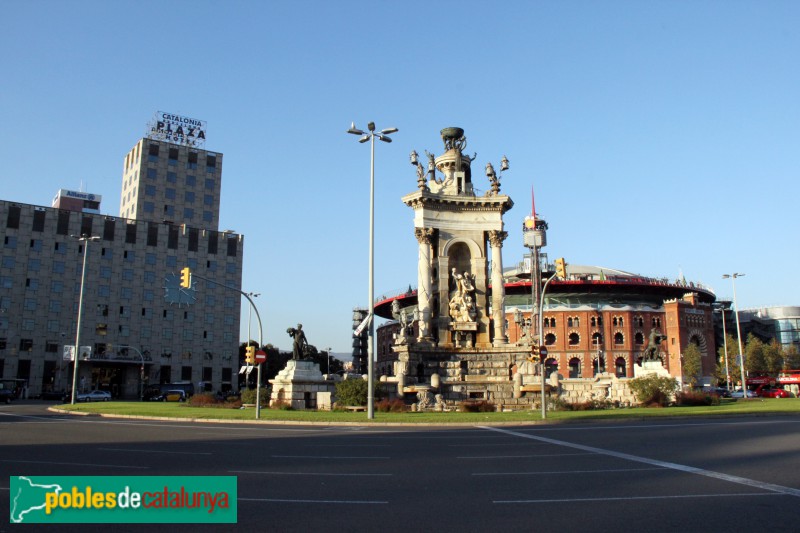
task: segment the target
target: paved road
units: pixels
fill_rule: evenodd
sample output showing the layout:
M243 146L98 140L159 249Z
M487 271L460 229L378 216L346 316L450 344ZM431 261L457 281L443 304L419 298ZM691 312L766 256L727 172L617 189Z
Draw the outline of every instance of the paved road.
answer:
M0 513L6 513L0 531L10 531L8 485L10 475L234 475L238 477L239 530L290 531L667 531L759 532L768 526L780 531L800 531L800 417L787 416L488 428L390 428L191 423L73 417L46 412L44 404L0 406ZM147 526L148 531L196 531L200 526ZM107 531L109 526L66 526L59 531ZM229 530L233 527L202 526L202 530ZM113 525L115 533L127 528Z

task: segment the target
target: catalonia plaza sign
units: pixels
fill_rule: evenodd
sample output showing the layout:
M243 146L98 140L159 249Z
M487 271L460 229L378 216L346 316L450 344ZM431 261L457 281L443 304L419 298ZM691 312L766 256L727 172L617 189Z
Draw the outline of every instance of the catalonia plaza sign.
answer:
M148 137L152 139L199 148L203 147L206 139L206 121L191 118L159 111L149 125L149 130Z

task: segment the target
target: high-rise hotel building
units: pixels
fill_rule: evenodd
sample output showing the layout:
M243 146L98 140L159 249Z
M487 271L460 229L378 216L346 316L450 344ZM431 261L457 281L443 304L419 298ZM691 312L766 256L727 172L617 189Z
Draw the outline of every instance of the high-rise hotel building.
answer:
M78 386L83 389L97 388L110 391L117 398L137 398L146 384L188 381L212 391L237 387L239 315L244 236L218 228L223 154L204 150L205 123L160 112L152 126L150 135L138 141L124 158L120 216L101 215L100 195L61 189L50 208L0 199L0 234L3 242L0 264L0 373L3 378L23 379L29 396L68 389L72 382L72 347L79 335ZM192 289L180 290L178 273L187 265L195 275ZM82 285L80 332L78 312Z

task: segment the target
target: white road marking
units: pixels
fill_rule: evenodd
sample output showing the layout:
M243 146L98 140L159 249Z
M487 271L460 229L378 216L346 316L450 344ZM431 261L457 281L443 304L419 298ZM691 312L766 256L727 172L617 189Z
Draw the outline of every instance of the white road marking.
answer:
M664 470L663 468L657 467L651 468L639 468L617 469L576 470L562 471L543 471L521 472L499 472L473 473L470 475L477 476L517 476L540 475L553 475L576 474L609 473L646 471L659 470Z
M349 500L320 500L298 499L284 499L238 498L238 501L276 503L302 503L325 504L346 504L361 505L365 504L369 505L376 504L388 504L388 501Z
M800 497L800 489L791 488L741 477L674 463L641 457L619 452L577 444L519 432L484 426L479 426L483 429L503 434L512 435L524 438L599 454L670 469L704 476L777 493Z
M129 453L127 452L140 453L169 454L192 455L212 455L212 452L186 452L182 451L160 450L132 449L108 448L97 448L98 450L109 451L122 452Z
M272 455L271 458L289 458L312 459L341 460L346 459L355 459L357 460L374 459L388 460L391 457L383 457L361 456L317 456L295 455Z
M7 463L33 464L50 465L75 466L96 467L130 469L149 469L149 467L143 466L119 465L98 464L92 463L83 463L61 462L40 461L22 460L0 460L0 462Z
M277 475L306 476L322 476L335 477L339 476L348 477L389 477L394 474L372 473L340 473L296 472L259 471L235 470L229 470L228 473L241 474Z
M477 459L481 460L486 459L510 459L527 458L550 457L593 455L596 453L569 453L547 454L516 455L487 456L461 456L456 459Z
M590 502L613 501L622 501L674 499L690 499L694 500L698 498L746 497L765 496L775 497L781 495L774 493L722 493L720 494L697 494L675 495L653 496L610 497L588 498L556 499L520 500L496 500L492 503L499 504L543 503L559 503Z

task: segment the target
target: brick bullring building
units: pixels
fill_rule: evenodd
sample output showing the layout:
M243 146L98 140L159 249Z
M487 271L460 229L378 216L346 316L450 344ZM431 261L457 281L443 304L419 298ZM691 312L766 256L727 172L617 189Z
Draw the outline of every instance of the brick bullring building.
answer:
M695 344L701 353L703 382L709 383L715 371L716 362L712 306L716 296L710 288L680 280L655 279L617 270L589 266L569 265L569 274L566 280L552 280L545 295L543 320L544 344L548 351L546 362L548 374L556 371L565 378L591 378L600 373L612 373L618 377L634 377L634 365L641 361L651 333L656 330L667 337L659 346L659 357L670 375L683 380L682 353L690 343ZM524 342L531 314L531 284L527 270L521 266L504 271L506 332L510 344ZM392 375L395 357L392 347L399 325L396 321L390 321L377 329L377 375ZM411 310L416 306L416 291L412 290L403 294L387 297L376 303L376 314L385 318L392 318L391 307L397 299L401 308ZM543 273L553 272L553 265L541 264Z

